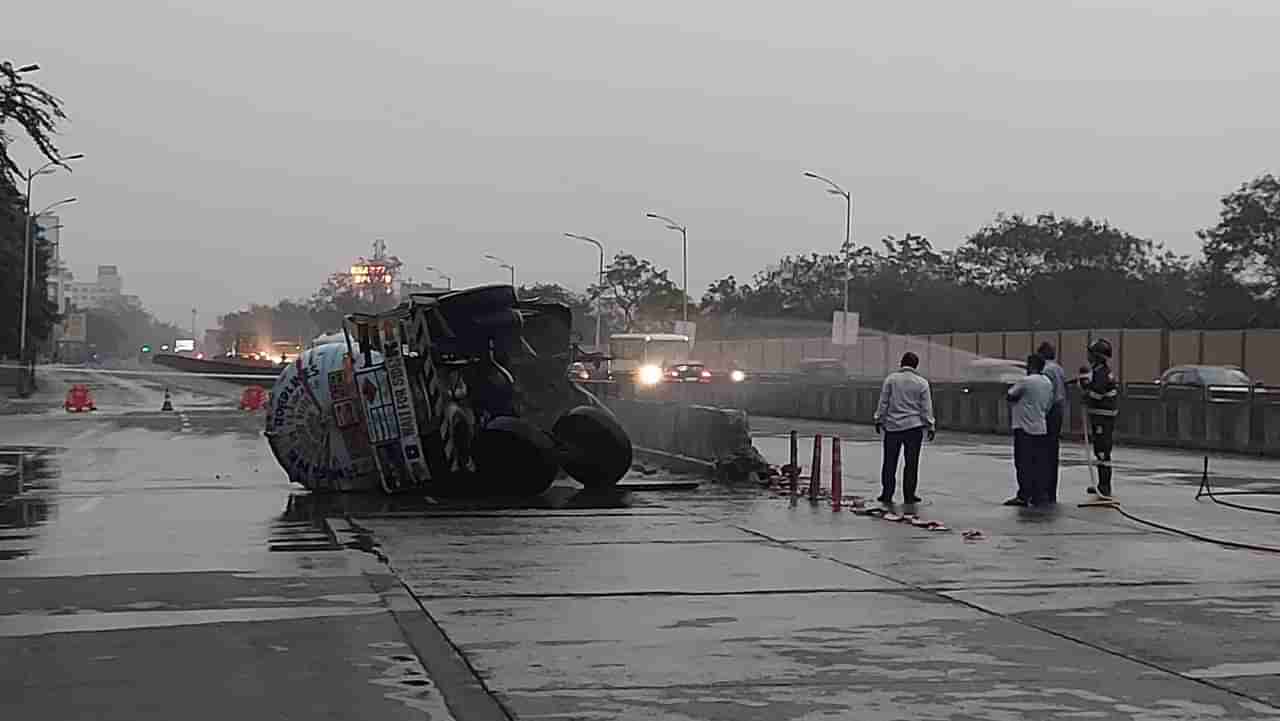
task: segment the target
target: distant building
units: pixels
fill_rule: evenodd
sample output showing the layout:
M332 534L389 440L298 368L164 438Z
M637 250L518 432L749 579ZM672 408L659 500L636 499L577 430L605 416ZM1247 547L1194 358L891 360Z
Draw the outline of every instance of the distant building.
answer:
M140 301L136 295L126 295L122 294L123 280L117 265L98 265L97 270L97 278L96 282L75 281L69 272L65 274L67 279L65 292L70 305L78 309L101 308L119 304L140 308Z

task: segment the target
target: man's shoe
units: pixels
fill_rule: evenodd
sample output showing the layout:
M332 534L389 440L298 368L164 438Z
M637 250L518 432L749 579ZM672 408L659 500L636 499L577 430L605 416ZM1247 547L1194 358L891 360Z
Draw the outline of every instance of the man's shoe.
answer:
M1013 497L1005 501L1002 505L1016 507L1024 507L1028 506L1028 500L1017 497Z
M893 501L892 497L887 498L883 496L876 498L879 503L887 505L892 505Z
M909 504L917 504L922 503L922 499L917 496L904 499L904 503Z
M1089 494L1098 495L1098 489L1094 486L1088 486L1085 493Z

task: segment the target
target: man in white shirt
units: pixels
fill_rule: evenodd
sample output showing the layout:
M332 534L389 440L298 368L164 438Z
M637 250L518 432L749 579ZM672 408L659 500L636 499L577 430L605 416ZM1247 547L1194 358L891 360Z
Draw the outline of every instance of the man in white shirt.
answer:
M1017 495L1003 503L1008 506L1046 505L1052 502L1048 495L1048 480L1045 472L1048 465L1048 415L1054 402L1054 384L1044 373L1045 361L1039 354L1027 356L1027 375L1012 386L1007 393L1007 399L1011 405L1010 414L1014 437L1015 468L1018 488Z
M905 448L905 460L903 474L903 491L904 503L915 504L921 501L917 494L919 460L922 444L926 433L931 442L935 437L935 423L929 382L917 372L919 361L917 354L908 351L902 357L900 370L888 375L882 385L878 407L874 417L875 429L878 434L883 432L882 492L878 500L885 504L892 504L894 496L899 455Z
M1059 477L1061 431L1067 406L1066 375L1064 370L1056 361L1056 349L1053 343L1046 341L1039 346L1037 352L1045 361L1044 374L1053 382L1054 392L1054 402L1047 416L1047 467L1045 471L1046 483L1046 494L1048 502L1056 502Z

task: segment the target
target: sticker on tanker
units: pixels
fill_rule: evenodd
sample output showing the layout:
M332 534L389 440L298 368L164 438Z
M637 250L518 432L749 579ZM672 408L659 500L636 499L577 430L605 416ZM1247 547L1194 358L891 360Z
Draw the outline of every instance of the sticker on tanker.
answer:
M380 482L368 439L367 424L360 402L352 402L356 397L355 381L356 369L348 355L345 343L332 343L308 349L282 370L273 387L265 431L273 453L292 481L309 489L353 491L379 489Z

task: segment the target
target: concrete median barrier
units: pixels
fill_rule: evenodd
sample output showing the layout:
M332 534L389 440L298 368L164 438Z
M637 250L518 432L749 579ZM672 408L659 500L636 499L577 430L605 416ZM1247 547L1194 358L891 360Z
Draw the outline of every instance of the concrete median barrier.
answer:
M732 480L765 470L764 463L751 442L748 415L744 410L666 400L610 399L608 405L631 438L639 456L665 465L678 464L685 469L717 474Z
M1280 388L1264 387L1212 388L1167 386L1137 382L1124 384L1115 438L1123 444L1280 456ZM733 408L755 415L871 424L878 400L880 384L874 381L852 381L842 384L768 383L722 384L669 384L647 391L648 403L684 404L693 407ZM1005 397L1007 387L1000 383L933 383L934 410L940 430L998 434L1009 433L1009 407ZM1064 436L1081 438L1084 430L1083 416L1078 397L1073 392L1064 424ZM691 441L667 437L649 439L640 445L663 449ZM675 433L677 420L663 418L660 423L667 433ZM638 425L633 434L658 433ZM687 423L679 428L686 434L690 428ZM696 425L700 432L712 426Z

